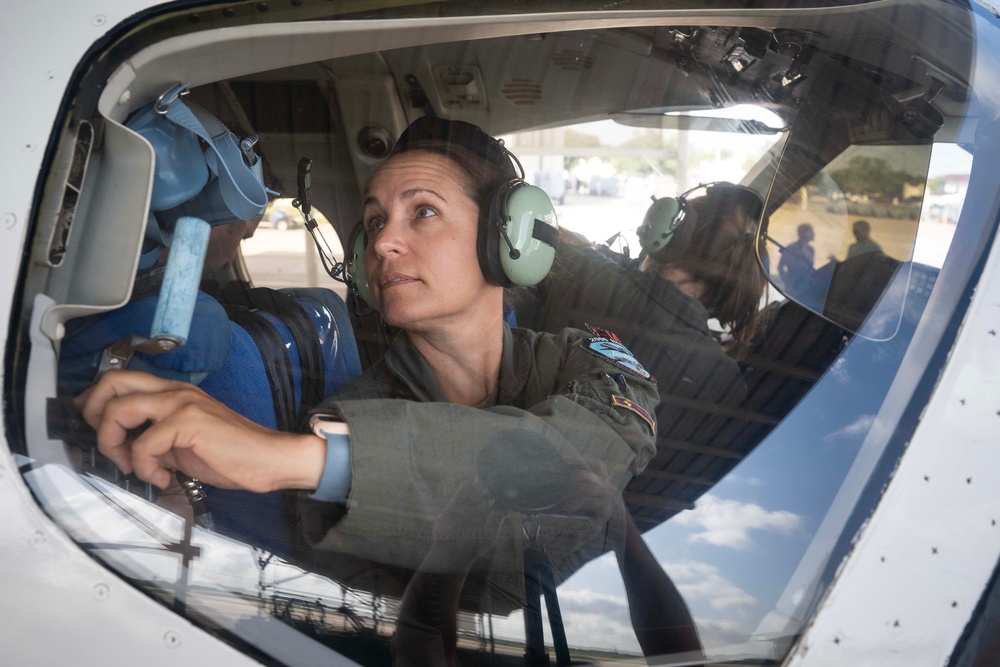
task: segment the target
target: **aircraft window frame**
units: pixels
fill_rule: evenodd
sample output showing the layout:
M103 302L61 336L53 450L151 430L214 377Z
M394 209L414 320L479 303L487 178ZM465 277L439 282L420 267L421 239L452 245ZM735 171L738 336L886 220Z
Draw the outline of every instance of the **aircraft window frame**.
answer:
M876 503L879 495L875 490L890 474L891 464L897 459L905 445L906 434L916 426L917 415L913 414L918 397L927 395L931 388L933 372L955 332L945 323L932 325L920 319L911 341L904 341L904 348L900 352L905 358L895 360L900 364L899 377L905 372L921 375L920 385L915 392L904 391L898 379L886 389L886 404L875 418L874 424L891 420L895 414L901 424L891 443L883 448L876 447L875 437L869 432L863 444L866 449L866 463L870 466L866 471L854 473L843 486L864 487L857 498L839 504L830 514L853 514L849 519L837 518L837 525L858 526ZM932 294L933 306L945 312L961 312L962 300L957 296L966 290L970 280L982 267L980 259L987 245L984 240L988 234L983 229L968 224L958 226L950 253ZM866 353L877 357L876 343L854 338L845 352L823 377L819 378L817 384L832 385L837 381L836 373L860 367L861 362L847 358L852 355L859 357ZM837 533L829 538L836 544L829 551L825 567L821 569L819 581L811 580L808 584L820 590L833 578L838 557L849 549L845 535L838 527ZM962 211L962 221L982 214L984 205L980 204ZM813 608L808 606L790 611L798 616L801 623L805 623ZM787 604L792 587L790 583L782 600L775 604ZM972 176L981 178L976 159L974 155ZM85 540L93 537L84 531L76 532L77 539ZM63 321L46 324L46 329L52 333ZM963 269L955 263L962 256L970 261ZM757 457L770 455L770 450L761 449L754 452ZM32 484L40 495L46 494L39 489L47 482L36 482ZM152 86L153 82L142 82L135 90L143 90L145 86ZM597 18L587 18L582 25L596 24ZM746 466L736 467L733 477L738 477ZM49 507L50 511L59 514L67 509ZM71 511L61 519L73 523ZM513 32L518 30L513 23L503 29ZM43 309L41 302L36 302L36 314ZM487 25L472 31L489 32ZM640 22L638 18L629 17L629 21ZM57 469L54 478L64 471ZM259 646L266 653L269 647ZM109 130L109 136L114 136L114 130ZM783 423L777 427L788 429ZM106 111L107 105L102 102L102 106ZM120 112L114 111L109 118ZM936 360L927 364L927 359ZM291 664L296 659L288 658ZM247 30L248 35L256 31ZM112 98L110 93L104 100ZM250 272L251 281L255 276Z
M275 288L287 288L300 287L306 288L323 287L331 288L343 298L347 299L347 288L343 283L331 281L316 253L315 242L307 230L300 211L293 206L294 198L284 197L270 202L262 220L252 237L244 240L241 245L239 278L247 281L254 285ZM311 215L316 220L321 238L329 246L336 261L343 262L345 257L343 245L336 230L324 214L314 207ZM271 218L280 212L287 222L285 227L278 226Z

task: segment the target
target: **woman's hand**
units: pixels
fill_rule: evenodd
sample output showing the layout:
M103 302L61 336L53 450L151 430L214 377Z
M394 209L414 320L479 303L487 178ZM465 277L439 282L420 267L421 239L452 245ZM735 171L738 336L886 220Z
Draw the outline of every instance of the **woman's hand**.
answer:
M614 544L607 544L608 537L622 532L624 519L627 513L620 490L610 482L606 465L600 460L588 459L589 468L576 468L572 474L573 483L570 492L554 507L538 516L542 523L540 538L549 556L555 559L566 557L589 544L604 543L605 548L614 548ZM545 513L559 515L558 519L546 520ZM567 516L578 517L570 521Z
M506 514L493 510L488 491L477 479L463 481L435 521L432 530L433 544L421 567L421 571L438 572L464 572L475 559L488 551L496 542L499 529Z
M189 383L166 380L144 373L115 369L75 400L84 418L97 432L99 450L126 473L132 473L164 490L170 483L175 469L215 486L264 492L285 488L316 488L325 462L326 445L318 436L281 433L267 429L239 415ZM148 426L138 436L134 431Z

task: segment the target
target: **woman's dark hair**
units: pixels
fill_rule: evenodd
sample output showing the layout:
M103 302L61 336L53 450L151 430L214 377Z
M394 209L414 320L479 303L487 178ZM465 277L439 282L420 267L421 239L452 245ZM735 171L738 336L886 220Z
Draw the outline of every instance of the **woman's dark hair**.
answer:
M706 285L701 300L711 316L730 331L733 340L725 346L733 357L742 357L756 330L761 299L767 283L756 257L755 238L763 207L762 199L750 189L735 185L721 183L707 187L705 195L687 199L688 216L678 228L668 246L651 257L659 264L669 263L686 271Z
M463 186L466 192L479 204L481 211L492 205L492 196L503 183L518 176L507 151L500 142L475 125L463 121L451 120L426 115L411 123L398 139L389 157L403 153L420 150L444 156L457 165L468 177Z
M449 160L457 167L464 177L460 186L479 207L479 240L477 246L478 259L484 276L489 282L497 282L491 275L491 263L488 258L487 228L497 207L497 194L505 183L518 177L511 154L495 139L476 126L462 121L451 121L435 117L424 117L414 122L401 134L388 159L405 153L420 151L441 156ZM505 297L509 296L509 292L505 290Z

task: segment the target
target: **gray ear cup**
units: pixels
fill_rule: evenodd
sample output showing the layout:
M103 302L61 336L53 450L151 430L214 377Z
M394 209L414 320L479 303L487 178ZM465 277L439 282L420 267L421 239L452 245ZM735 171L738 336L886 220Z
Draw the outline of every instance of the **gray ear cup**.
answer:
M375 307L375 300L371 293L366 276L364 260L367 235L364 229L363 223L359 222L352 231L346 247L345 268L345 275L348 286L354 293L356 297L362 300L370 307Z
M481 230L479 245L481 266L486 277L492 282L505 287L534 285L542 281L551 269L559 239L557 216L550 198L541 188L529 185L519 179L512 179L501 187L486 211L485 229Z
M655 253L666 247L672 239L677 228L686 216L686 202L683 196L679 198L666 197L659 199L655 199L648 209L641 224L636 231L641 247L645 254Z

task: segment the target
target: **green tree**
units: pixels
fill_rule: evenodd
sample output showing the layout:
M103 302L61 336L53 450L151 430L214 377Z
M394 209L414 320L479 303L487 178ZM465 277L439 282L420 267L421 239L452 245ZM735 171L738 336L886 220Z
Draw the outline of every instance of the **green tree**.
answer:
M831 177L845 193L883 198L902 197L904 184L910 179L910 175L905 171L894 167L892 162L883 158L860 155L851 158L845 167L830 172Z
M568 147L598 147L602 145L600 138L595 135L567 128L564 133L564 144Z

